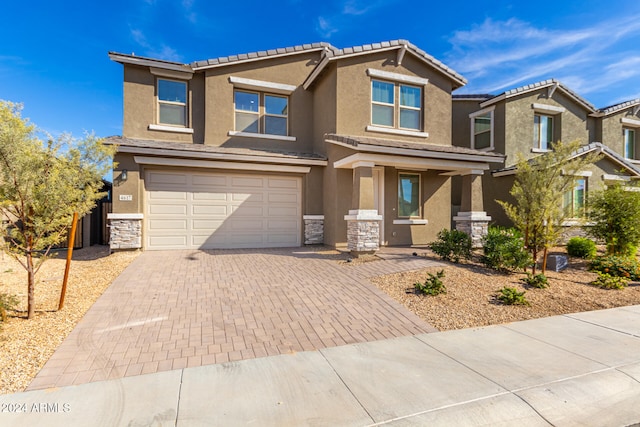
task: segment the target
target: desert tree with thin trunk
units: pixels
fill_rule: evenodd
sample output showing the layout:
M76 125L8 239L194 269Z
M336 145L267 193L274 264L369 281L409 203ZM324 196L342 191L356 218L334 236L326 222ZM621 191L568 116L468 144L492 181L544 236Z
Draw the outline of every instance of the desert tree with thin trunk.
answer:
M573 189L577 175L601 158L600 151L594 151L584 154L579 152L581 145L579 141L564 143L557 141L551 150L532 159L524 159L521 155L518 160L514 183L510 191L515 202L497 200L509 218L522 233L525 246L532 255L533 261L532 274L536 275L536 263L541 251L543 255L542 273L546 273L546 261L548 249L557 244L561 236L565 220L573 214L564 207L564 194Z
M35 311L35 277L53 247L65 240L75 211L82 217L95 206L95 202L105 194L100 191L103 185L102 178L110 169L113 149L102 145L101 141L92 135L87 135L83 140L77 140L66 134L54 139L49 137L43 142L35 126L21 116L22 105L0 100L0 215L2 221L0 243L2 249L18 261L27 272L27 318L32 318Z

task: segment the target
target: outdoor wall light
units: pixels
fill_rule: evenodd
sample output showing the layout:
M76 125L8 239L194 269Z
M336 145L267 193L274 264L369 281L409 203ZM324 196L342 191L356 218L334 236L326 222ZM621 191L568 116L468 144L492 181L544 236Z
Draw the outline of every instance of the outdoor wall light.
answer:
M127 181L128 175L128 171L125 169L123 169L120 176L120 179L122 182Z

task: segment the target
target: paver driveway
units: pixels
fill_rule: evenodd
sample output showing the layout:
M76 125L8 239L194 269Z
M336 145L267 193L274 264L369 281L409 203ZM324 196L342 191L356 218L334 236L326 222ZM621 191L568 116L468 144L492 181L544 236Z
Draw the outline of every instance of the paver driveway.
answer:
M69 385L197 366L343 345L435 331L432 327L373 286L366 278L393 272L413 270L439 264L426 259L413 257L407 251L388 249L384 260L355 265L340 263L323 248L295 248L272 250L168 251L143 253L121 274L98 300L54 354L30 385L29 390Z

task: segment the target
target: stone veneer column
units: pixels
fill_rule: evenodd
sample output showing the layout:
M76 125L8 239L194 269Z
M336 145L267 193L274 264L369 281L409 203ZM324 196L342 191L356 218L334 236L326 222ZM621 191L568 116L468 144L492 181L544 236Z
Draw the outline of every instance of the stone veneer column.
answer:
M378 215L377 210L350 210L349 215L345 215L344 219L348 222L347 235L347 246L351 253L356 256L360 254L372 253L379 250L380 234L380 223L382 216Z
M304 245L324 244L324 215L303 215L304 225L304 234L305 238Z
M453 217L455 224L455 228L468 234L472 240L472 247L477 248L482 247L482 239L488 232L488 228L491 217L487 215L485 211L479 212L459 212L457 216Z
M110 213L107 217L109 221L110 233L110 250L129 249L138 249L142 247L142 224L143 214L126 214Z

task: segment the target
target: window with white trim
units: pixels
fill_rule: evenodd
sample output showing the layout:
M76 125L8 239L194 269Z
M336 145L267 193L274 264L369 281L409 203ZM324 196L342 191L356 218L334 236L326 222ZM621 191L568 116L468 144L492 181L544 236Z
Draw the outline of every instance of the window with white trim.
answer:
M372 100L371 123L375 125L392 128L412 130L422 130L422 89L419 87L397 83L387 82L379 80L372 80Z
M421 214L420 179L420 175L412 173L399 173L398 178L398 218L419 218Z
M534 114L534 148L542 150L551 150L552 148L554 132L554 117L548 115L538 114Z
M564 204L563 206L566 218L581 218L585 216L587 189L587 179L582 177L578 178L575 178L572 187L564 193Z
M636 143L636 133L635 129L623 128L624 144L624 158L635 160L636 158L636 151L635 147Z
M235 130L239 132L286 136L288 133L288 97L284 96L258 92L239 90L234 90L234 97L235 121Z
M187 83L182 81L163 79L157 78L157 85L158 119L158 124L185 127L187 126Z
M489 107L491 108L481 110L470 114L469 117L471 121L471 148L479 150L490 150L494 148L493 123L494 107Z

